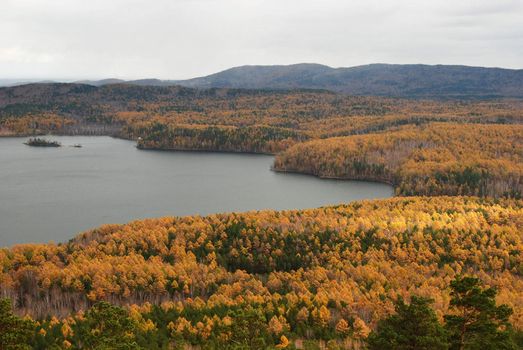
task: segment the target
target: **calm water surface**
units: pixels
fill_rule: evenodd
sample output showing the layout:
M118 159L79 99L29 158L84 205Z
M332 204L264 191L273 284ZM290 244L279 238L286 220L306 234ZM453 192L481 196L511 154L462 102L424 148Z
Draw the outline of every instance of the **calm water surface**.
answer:
M65 241L82 231L107 223L124 223L138 218L199 214L272 208L277 209L309 208L361 199L383 198L392 196L392 188L388 185L368 182L327 180L304 175L275 173L270 170L273 156L214 153L145 151L136 150L134 142L104 137L51 137L63 143L61 148L37 148L24 145L25 138L0 138L0 246L29 242ZM69 147L77 143L83 144L83 148Z

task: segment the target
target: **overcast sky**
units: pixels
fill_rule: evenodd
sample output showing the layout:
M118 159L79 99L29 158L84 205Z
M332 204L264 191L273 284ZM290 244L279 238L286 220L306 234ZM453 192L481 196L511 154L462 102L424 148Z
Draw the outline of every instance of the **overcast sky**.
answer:
M254 64L285 64L312 62L338 67L375 63L403 63L456 64L523 68L523 0L244 0L0 0L0 78L76 79L117 77L126 79L143 78L180 79L204 75L239 65Z

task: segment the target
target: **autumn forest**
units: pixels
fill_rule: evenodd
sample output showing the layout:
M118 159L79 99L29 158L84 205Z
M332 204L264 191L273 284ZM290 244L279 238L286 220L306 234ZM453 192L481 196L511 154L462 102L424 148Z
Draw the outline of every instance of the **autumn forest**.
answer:
M396 197L302 210L266 211L149 219L118 225L109 224L74 236L68 242L17 245L0 249L0 328L0 349L496 349L519 349L523 344L523 101L510 99L468 100L424 100L344 95L322 90L248 90L221 88L203 89L117 84L98 87L80 84L33 84L0 89L0 136L75 135L107 135L136 141L136 147L146 153L148 149L261 153L275 155L272 171L301 173L327 178L384 182L393 185ZM402 333L405 323L417 327L418 337Z

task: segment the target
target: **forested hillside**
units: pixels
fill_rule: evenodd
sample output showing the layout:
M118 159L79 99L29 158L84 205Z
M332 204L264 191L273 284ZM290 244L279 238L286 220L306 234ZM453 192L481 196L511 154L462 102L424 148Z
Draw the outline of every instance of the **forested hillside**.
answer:
M381 319L394 312L394 304L399 296L409 301L412 296L430 297L439 319L448 312L450 296L449 284L457 275L475 275L487 285L498 289L497 301L514 309L510 320L518 330L523 327L523 236L523 202L516 200L499 200L464 197L409 197L359 202L341 206L295 211L268 211L212 215L207 217L164 218L132 222L126 225L108 225L80 235L69 242L61 244L20 245L0 250L0 278L1 294L15 300L17 313L27 313L40 320L37 332L40 344L78 344L78 336L70 329L78 329L84 318L92 319L98 313L108 312L107 306L85 313L89 306L101 300L128 307L138 334L147 337L150 348L165 344L198 344L219 348L237 341L260 341L241 332L252 332L268 346L290 341L337 340L341 344L360 344Z
M302 90L280 91L219 89L202 90L179 87L164 87L113 85L99 87L77 84L31 84L9 88L0 88L0 127L5 134L15 135L53 132L58 133L86 133L91 128L107 128L106 134L114 133L135 138L147 136L147 129L157 123L172 127L191 126L233 127L239 129L251 126L265 126L283 129L291 129L311 137L341 136L383 130L397 125L426 123L432 121L452 121L474 123L521 123L523 103L518 100L480 101L418 101L372 97L345 96L324 91Z
M523 125L502 125L433 123L421 126L409 126L386 132L354 136L316 140L299 144L277 155L274 166L276 170L306 173L328 178L362 179L386 182L393 184L398 195L465 195L522 197L523 191Z

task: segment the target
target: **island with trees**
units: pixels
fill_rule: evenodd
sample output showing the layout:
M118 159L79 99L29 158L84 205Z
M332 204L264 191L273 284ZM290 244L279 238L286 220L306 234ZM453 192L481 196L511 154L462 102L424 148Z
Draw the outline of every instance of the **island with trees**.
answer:
M24 143L25 144L29 146L36 147L61 147L61 143L57 141L49 140L41 138L30 138L29 140Z

